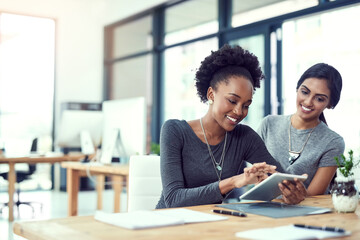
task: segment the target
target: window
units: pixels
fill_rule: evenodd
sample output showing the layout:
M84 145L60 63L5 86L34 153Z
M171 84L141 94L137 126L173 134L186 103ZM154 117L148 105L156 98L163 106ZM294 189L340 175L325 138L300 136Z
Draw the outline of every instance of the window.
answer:
M199 67L202 60L212 52L210 51L218 49L218 42L216 38L212 38L210 39L172 48L165 51L165 61L164 102L164 120L172 118L190 120L198 118L204 115L207 110L207 105L201 102L199 97L197 96L197 92L195 86L195 76L196 72Z
M318 0L305 0L307 1L292 0L233 0L232 22L232 26L235 27L241 26L255 22L267 19L296 11L310 7L318 5Z
M135 21L122 25L115 27L113 31L113 49L108 57L117 58L140 52L142 51L151 50L153 44L153 40L151 32L152 32L152 16L146 16Z
M147 101L151 101L152 77L152 68L151 53L143 56L117 62L113 64L112 71L112 75L113 79L112 84L113 84L110 90L110 99L118 99L135 97L140 96L147 96Z
M38 150L43 151L51 151L52 142L51 139L53 126L54 82L55 36L55 21L51 19L17 15L15 14L0 13L0 129L0 138L5 147L6 154L30 152L32 139L39 138ZM52 185L50 177L50 166L40 164L37 169L38 176L44 177L35 182L32 187L37 188L50 189Z
M214 33L218 32L218 15L217 13L218 9L217 4L218 0L198 0L194 1L188 1L181 4L176 5L165 10L165 44L169 45L180 42L195 38ZM206 14L202 14L199 12L206 12Z
M257 130L261 121L264 116L264 93L265 91L264 82L262 79L261 83L261 87L257 88L253 96L253 100L248 112L248 116L241 122L250 126L254 129ZM264 48L265 44L264 43L264 35L262 34L247 37L236 40L233 40L229 43L233 45L238 45L252 53L257 56L260 63L260 67L264 73L264 58L265 52Z

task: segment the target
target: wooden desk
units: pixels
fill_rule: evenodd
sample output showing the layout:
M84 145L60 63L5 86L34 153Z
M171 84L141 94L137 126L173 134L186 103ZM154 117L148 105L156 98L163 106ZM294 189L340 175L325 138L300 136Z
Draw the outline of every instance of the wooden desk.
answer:
M360 205L355 213L342 214L338 213L331 213L298 217L275 219L258 215L248 214L248 217L244 217L228 216L229 220L221 221L189 224L150 229L136 230L130 230L110 225L94 220L93 216L81 216L41 221L15 222L13 226L14 233L30 240L35 239L45 239L49 240L62 239L92 240L109 239L107 240L128 239L152 239L156 240L161 239L195 239L199 240L220 239L236 239L235 234L237 232L256 228L281 226L295 223L315 225L320 226L324 225L340 227L352 231L352 235L342 239L360 239ZM300 204L304 205L323 207L332 207L331 199L329 195L322 195L324 196L309 197ZM201 206L189 207L189 209L210 213L215 208L214 205L205 205Z
M84 158L86 156L82 154L69 154L71 155L67 155L50 157L45 156L41 157L20 157L12 158L10 157L8 158L4 156L0 156L0 164L8 164L9 166L8 179L8 188L9 200L8 204L9 210L9 221L13 221L14 219L13 211L14 203L14 196L16 179L15 164L18 163L26 163L30 164L43 163L50 163L52 164L57 162L72 161L78 161Z
M102 209L102 193L104 188L104 184L105 176L111 176L113 184L112 185L114 192L114 212L120 212L120 195L122 191L124 181L128 185L129 166L123 164L101 165L96 165L91 163L69 162L63 162L61 165L62 167L67 168L67 182L68 204L68 216L76 216L78 211L78 200L79 182L80 176L86 176L87 171L92 175L97 175L97 182L96 186L97 194L97 208L98 210Z

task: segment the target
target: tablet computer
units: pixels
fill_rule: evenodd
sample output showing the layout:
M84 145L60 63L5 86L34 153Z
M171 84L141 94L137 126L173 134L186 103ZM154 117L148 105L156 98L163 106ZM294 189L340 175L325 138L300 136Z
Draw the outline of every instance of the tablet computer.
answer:
M304 182L307 178L307 176L289 174L281 173L274 173L260 183L256 185L251 189L243 194L238 198L241 200L245 199L248 200L257 200L270 201L275 198L281 195L281 191L278 186L278 183L282 182L284 180L294 180L294 178L296 178Z

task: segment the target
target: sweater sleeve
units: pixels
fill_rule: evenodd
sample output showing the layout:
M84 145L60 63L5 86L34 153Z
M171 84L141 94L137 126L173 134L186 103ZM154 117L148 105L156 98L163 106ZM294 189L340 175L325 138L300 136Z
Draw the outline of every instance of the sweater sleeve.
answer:
M255 131L248 127L247 132L247 146L248 144L245 161L252 163L262 162L266 162L268 164L277 166L276 171L281 172L285 172L280 163L274 159L267 149L264 142L261 138Z
M191 188L187 188L184 179L182 163L183 159L182 152L184 144L184 140L182 136L182 132L180 128L174 120L168 120L162 127L160 138L161 152L160 154L161 158L161 176L163 188L163 196L166 208L179 207L217 203L221 202L223 198L220 191L218 181L202 186Z
M335 138L327 144L326 150L322 155L319 162L319 167L337 166L336 162L334 157L340 157L344 152L345 148L345 144L343 138L339 136L340 137Z

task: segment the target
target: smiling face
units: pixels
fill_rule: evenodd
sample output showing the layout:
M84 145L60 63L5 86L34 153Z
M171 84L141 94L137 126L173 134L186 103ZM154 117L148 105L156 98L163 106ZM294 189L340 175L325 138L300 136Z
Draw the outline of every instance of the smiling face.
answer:
M249 107L252 101L253 91L253 86L251 82L246 78L241 76L231 76L227 82L223 81L219 82L215 90L210 87L208 91L208 99L213 100L211 115L220 126L227 131L232 131L239 122L240 122L247 116Z
M325 108L330 107L330 90L325 79L313 78L307 78L299 87L297 90L297 97L296 102L297 110L296 115L306 122L318 122L320 114L324 111Z

